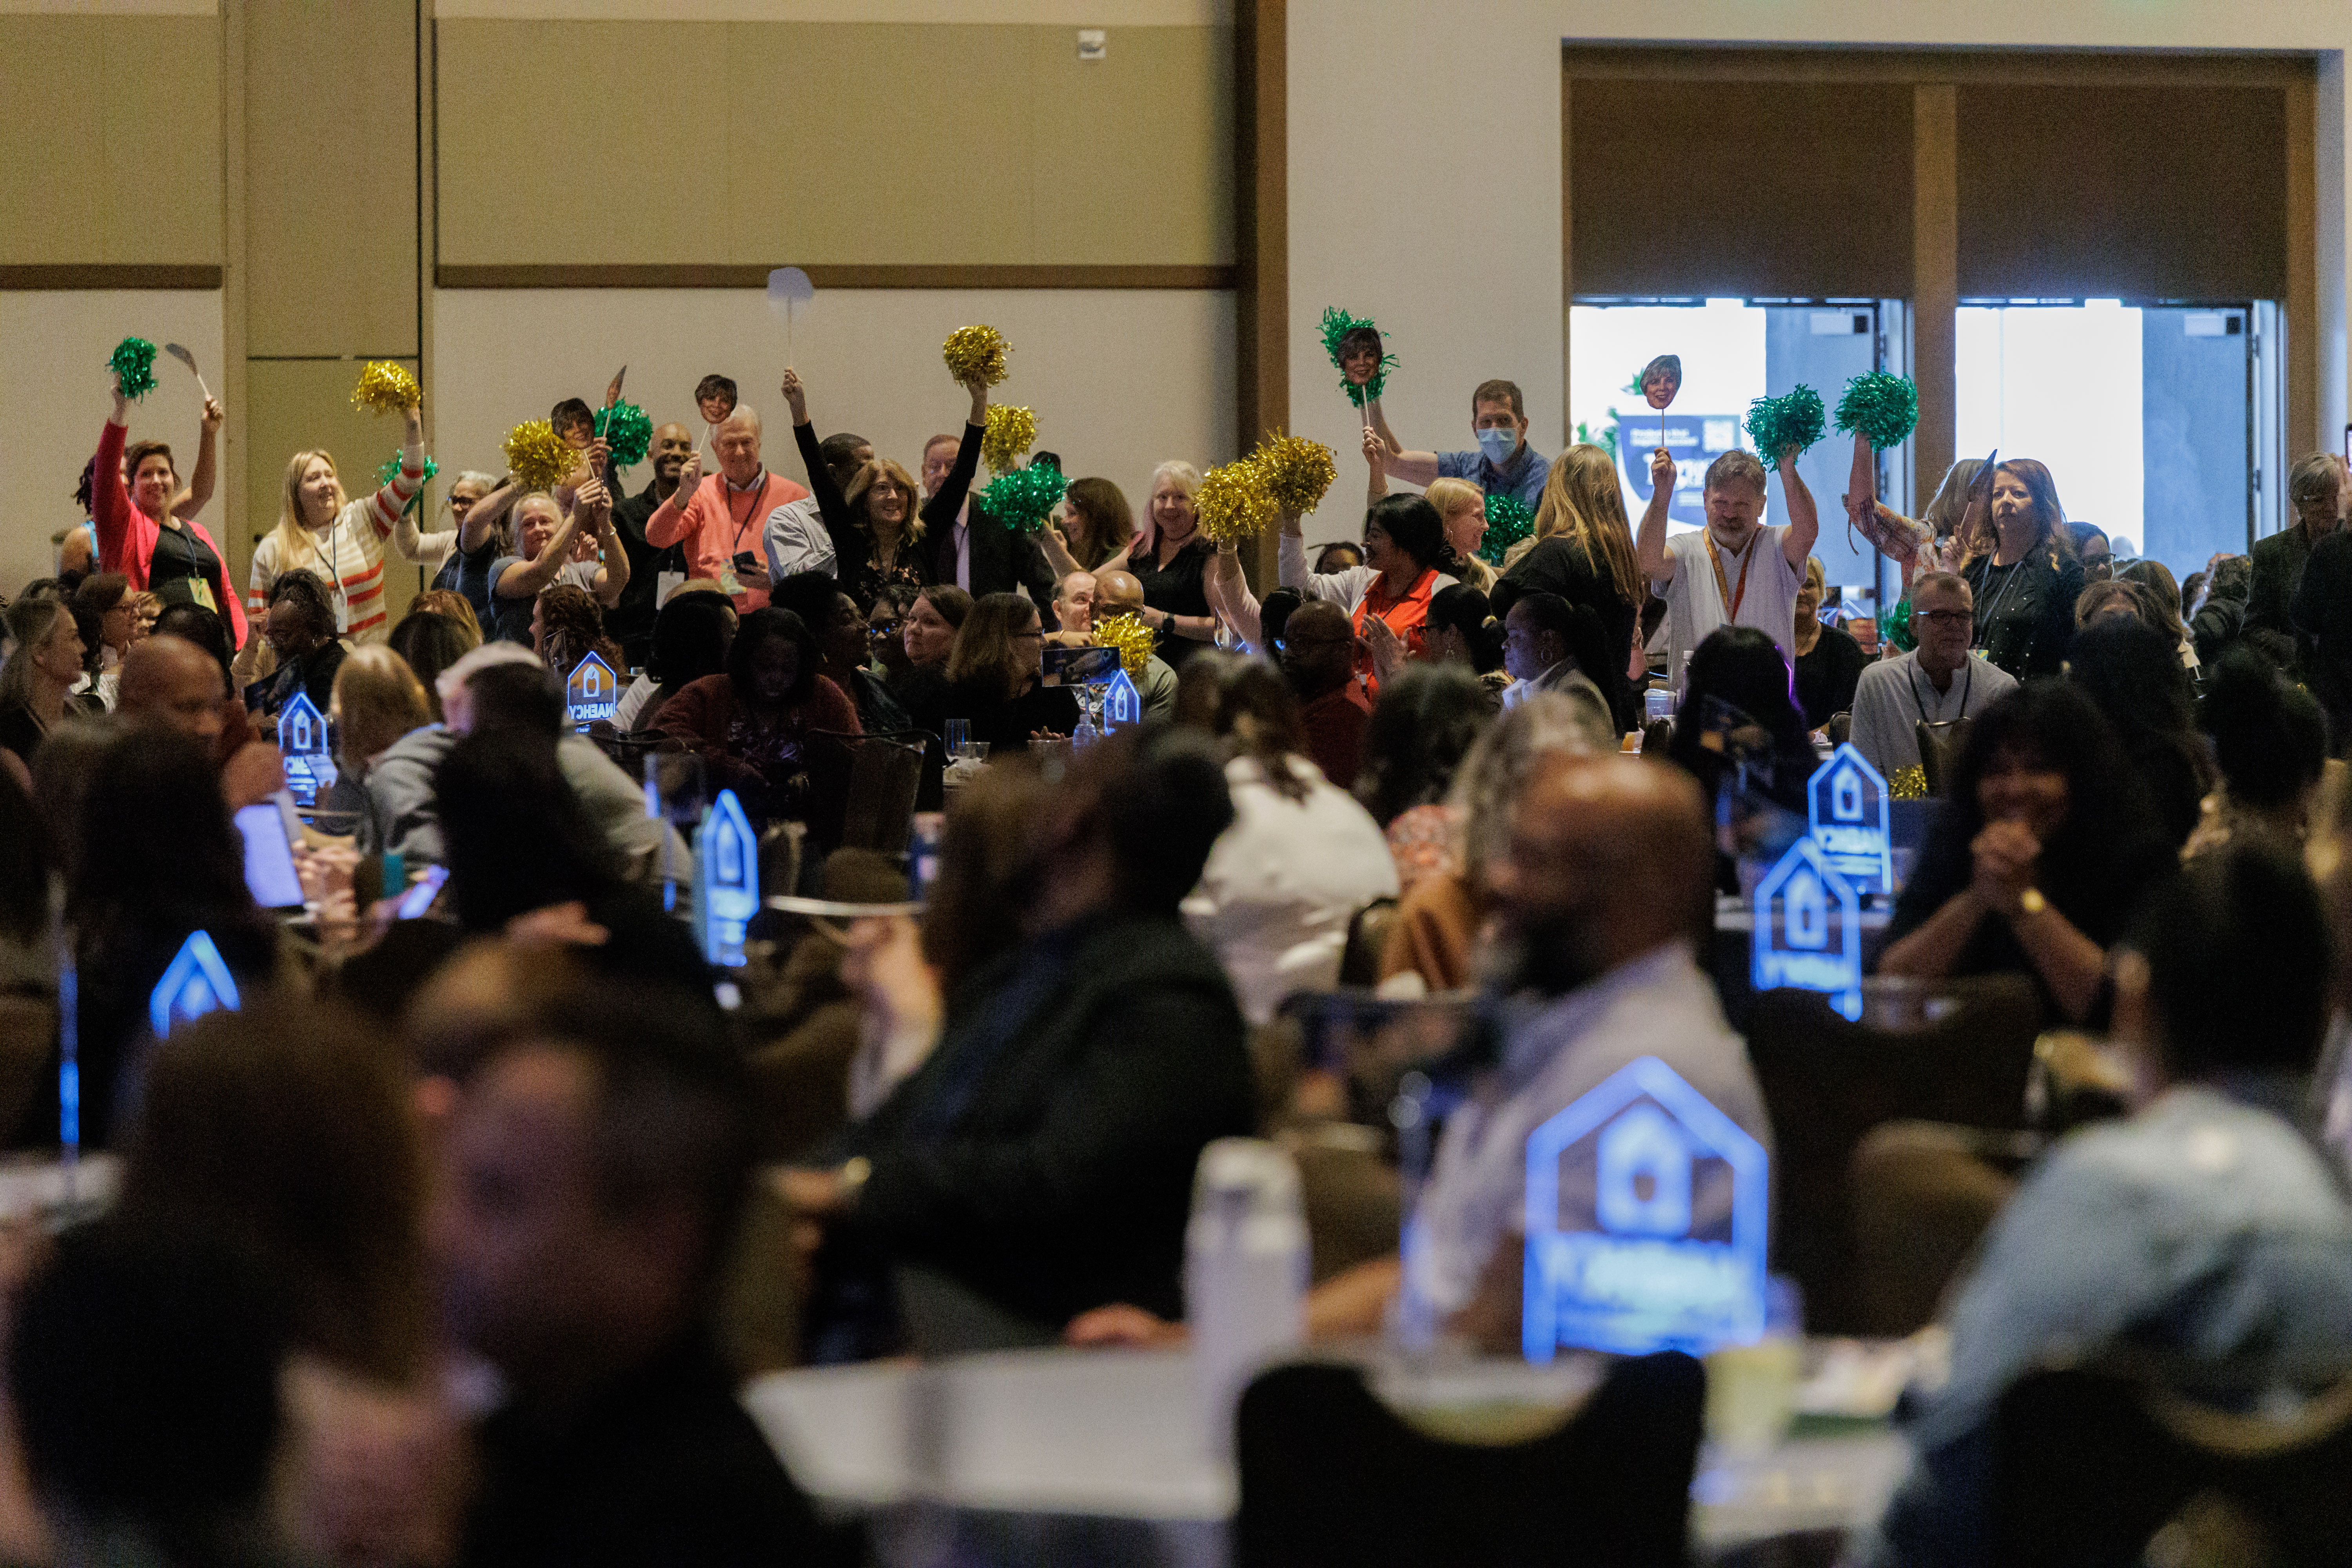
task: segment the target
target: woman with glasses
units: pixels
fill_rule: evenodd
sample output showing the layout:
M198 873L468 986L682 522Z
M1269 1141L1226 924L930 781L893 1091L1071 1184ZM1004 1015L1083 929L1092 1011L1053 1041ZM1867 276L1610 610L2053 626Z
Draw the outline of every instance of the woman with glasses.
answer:
M1033 738L1068 736L1076 729L1081 710L1074 689L1042 685L1045 629L1035 606L1024 594L989 594L974 601L957 633L945 671L949 689L940 718L968 720L972 742L988 744L993 752L1025 751Z

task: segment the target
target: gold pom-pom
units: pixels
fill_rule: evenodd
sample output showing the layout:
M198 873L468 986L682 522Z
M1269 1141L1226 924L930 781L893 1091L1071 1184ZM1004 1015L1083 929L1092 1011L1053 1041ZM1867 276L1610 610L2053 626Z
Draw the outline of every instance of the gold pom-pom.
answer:
M421 405L421 389L415 376L396 363L377 361L366 364L351 398L353 408L383 413L399 413L408 407Z
M992 405L988 409L981 455L991 472L1001 475L1012 469L1022 456L1029 451L1036 439L1036 420L1029 407Z
M961 384L977 380L991 387L1002 382L1007 374L1006 359L1011 348L1002 334L995 329L982 324L957 329L944 342L944 360L954 379Z
M1251 458L1264 477L1265 488L1279 511L1300 517L1314 510L1337 478L1335 452L1321 443L1276 431L1269 434Z
M1267 489L1265 476L1255 460L1247 458L1213 468L1202 478L1193 500L1201 530L1209 539L1219 543L1256 535L1276 521L1278 507Z
M1924 799L1928 797L1924 768L1915 765L1895 770L1887 782L1889 797L1895 799Z
M1094 624L1094 634L1098 645L1118 649L1123 668L1132 680L1142 680L1156 646L1156 636L1132 613L1097 617Z
M513 427L502 444L509 472L528 490L551 490L569 475L579 456L557 436L547 419L528 421Z

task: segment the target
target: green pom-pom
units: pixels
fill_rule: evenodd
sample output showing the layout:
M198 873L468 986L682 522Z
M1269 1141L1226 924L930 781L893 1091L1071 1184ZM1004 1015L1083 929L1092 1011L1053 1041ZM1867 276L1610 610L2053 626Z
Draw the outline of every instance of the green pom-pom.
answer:
M422 501L425 487L438 472L437 462L428 454L424 459L423 476L417 490L411 496L404 508L404 514L415 512ZM400 472L403 454L396 450L376 471L376 484L379 489L392 482Z
M141 399L158 384L152 369L158 352L154 343L135 336L123 339L110 355L109 364L117 378L121 396L134 400Z
M627 468L643 460L649 450L653 428L648 416L639 405L622 401L608 408L596 410L593 419L594 435L605 438L612 460L619 468Z
M1068 485L1059 468L1050 462L1034 461L1025 467L1003 475L992 481L979 495L979 504L985 514L1018 531L1034 533L1042 530Z
M1377 336L1378 329L1369 318L1356 318L1342 308L1328 306L1322 316L1321 331L1327 353L1335 369L1340 368L1342 341L1350 333L1360 329L1372 331ZM1398 365L1396 356L1384 352L1369 383L1361 387L1349 381L1343 371L1339 388L1360 408L1370 399L1378 399L1383 393L1388 372Z
M1911 652L1916 646L1910 625L1911 604L1907 595L1878 616L1878 624L1882 640L1901 652Z
M1792 445L1801 453L1822 439L1825 429L1825 412L1822 399L1811 387L1801 384L1780 398L1759 398L1753 402L1744 423L1758 454L1768 467L1776 466L1784 448Z
M1909 379L1874 371L1849 381L1835 414L1835 428L1842 434L1860 433L1867 438L1875 451L1896 446L1910 436L1918 419L1916 387Z
M1486 505L1486 528L1475 553L1490 565L1500 569L1508 548L1530 535L1534 525L1534 513L1514 497L1505 494L1488 495Z

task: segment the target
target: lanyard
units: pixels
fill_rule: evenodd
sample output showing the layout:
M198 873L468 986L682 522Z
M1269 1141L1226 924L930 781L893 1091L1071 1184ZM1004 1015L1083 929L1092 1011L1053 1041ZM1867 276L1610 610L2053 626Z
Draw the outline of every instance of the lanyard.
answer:
M730 544L740 545L743 533L754 515L765 489L765 476L763 468L758 479L742 492L751 495L751 504L745 516L739 521L732 511L732 496L737 492L732 485L722 478L722 500L734 529Z
M1744 596L1754 555L1764 536L1764 531L1759 527L1740 556L1740 572L1737 593L1730 585L1711 529L1705 531L1705 542L1722 599L1727 607L1726 624L1736 624Z
M1920 689L1916 656L1909 672L1921 721L1932 724L1945 721L1929 718L1927 710L1926 694ZM1968 703L1972 683L1974 657L1963 658L1964 680L1958 718L1968 717Z

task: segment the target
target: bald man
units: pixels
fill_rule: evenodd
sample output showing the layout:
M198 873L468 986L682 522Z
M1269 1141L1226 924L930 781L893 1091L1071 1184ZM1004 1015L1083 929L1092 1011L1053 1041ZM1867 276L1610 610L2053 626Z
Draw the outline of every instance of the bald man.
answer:
M207 743L221 764L224 788L232 810L264 800L286 785L277 747L254 737L243 705L228 695L226 678L213 657L191 641L163 634L135 643L126 656L119 678L116 712L125 719L163 724Z
M778 509L810 495L806 489L765 468L761 458L761 420L755 407L740 404L713 432L720 471L704 477L699 449L689 449L682 461L676 487L646 521L645 536L653 548L683 545L691 575L717 580L742 614L767 605L770 574L762 560L766 522Z
M1125 570L1116 570L1091 575L1094 587L1091 618L1139 615L1144 607L1143 589L1138 577ZM1144 677L1136 682L1147 719L1173 717L1179 679L1171 668L1155 653L1150 657ZM1072 574L1073 578L1089 576L1086 574Z
M688 426L672 421L655 429L650 450L653 473L648 486L634 496L621 495L616 482L611 519L630 570L617 604L604 616L606 629L620 642L629 665L641 668L649 655L654 619L665 593L690 575L683 545L655 546L646 539L646 523L677 489L681 473L697 443Z

